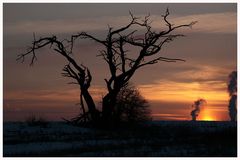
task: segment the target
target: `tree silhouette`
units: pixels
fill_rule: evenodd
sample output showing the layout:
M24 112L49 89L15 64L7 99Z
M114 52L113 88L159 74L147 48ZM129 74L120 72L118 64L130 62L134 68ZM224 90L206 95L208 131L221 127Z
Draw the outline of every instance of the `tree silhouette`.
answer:
M126 122L131 123L142 122L151 120L151 112L150 107L147 101L141 95L139 91L136 87L131 84L127 83L124 87L123 86L117 96L116 106L114 112L114 116L116 120L116 122Z
M165 30L158 31L154 31L151 26L150 15L147 16L142 19L135 17L130 11L130 22L125 26L115 29L109 26L107 35L105 39L100 39L92 35L85 32L81 32L77 34L72 35L70 39L66 39L60 40L55 36L46 37L36 40L35 36L31 47L27 51L26 53L18 55L18 60L22 60L23 63L26 56L31 56L31 66L36 60L36 50L48 46L58 53L62 55L69 63L64 67L63 72L64 70L63 76L73 78L76 84L78 84L81 92L80 103L84 112L82 116L80 116L74 120L79 121L88 114L89 116L89 120L93 122L103 122L103 125L113 121L114 112L118 94L123 86L125 86L137 70L147 65L151 65L160 62L158 61L170 62L185 61L181 59L165 57L159 54L163 46L178 37L183 37L183 34L178 34L174 31L186 27L190 28L197 22L195 21L188 24L175 25L168 20L169 10L167 9L164 15L162 15L164 21L167 27ZM93 99L88 91L91 83L92 77L89 69L85 66L77 64L72 56L74 43L76 39L90 39L102 45L106 49L101 50L99 54L107 64L110 72L110 77L105 79L108 93L102 98L102 111L97 110ZM134 48L134 47L140 50L136 53L130 52L129 48ZM86 112L82 101L86 102L87 113Z
M229 74L228 79L229 77L228 86L228 91L231 98L230 97L229 103L229 107L228 105L229 110L229 114L231 122L232 121L237 121L237 71L233 71Z

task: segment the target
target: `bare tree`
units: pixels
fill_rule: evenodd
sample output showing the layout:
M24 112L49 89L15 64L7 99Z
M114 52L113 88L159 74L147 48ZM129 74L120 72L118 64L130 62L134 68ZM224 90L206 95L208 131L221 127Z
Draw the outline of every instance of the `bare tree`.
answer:
M34 33L34 40L31 47L30 46L26 53L18 55L17 61L18 60L22 60L23 63L24 61L26 56L31 55L32 55L30 66L31 64L32 66L37 59L36 54L36 50L48 46L58 53L62 55L69 63L63 68L63 71L62 76L67 77L69 77L75 80L74 82L71 82L71 84L78 84L80 88L80 104L82 108L83 114L78 117L74 118L73 121L76 122L89 119L87 117L88 115L92 116L90 117L91 121L96 122L98 121L99 117L99 112L96 108L94 101L88 90L89 89L92 78L91 74L88 68L81 64L81 65L77 64L77 63L72 57L72 51L73 47L72 38L69 42L69 40L64 40L62 41L58 40L56 36L47 37L41 38L37 41ZM84 99L86 103L88 108L88 112L85 111L84 104Z
M229 96L231 97L229 101L229 112L230 120L233 121L237 121L237 71L232 71L229 75L228 88Z
M110 77L106 78L105 80L108 92L103 98L101 119L105 124L112 121L114 118L114 109L116 104L117 96L122 87L128 82L137 70L147 65L151 65L160 62L158 61L170 62L185 61L181 59L165 57L160 54L162 47L166 44L174 40L175 38L185 36L182 34L178 34L174 31L186 27L190 28L197 22L195 21L188 24L175 25L168 20L169 14L169 10L167 9L164 15L162 15L164 21L167 27L165 30L158 31L154 31L151 26L150 15L147 16L142 19L135 17L130 11L130 22L125 26L115 29L109 26L107 34L105 39L100 39L85 32L82 32L71 36L70 40L66 39L59 41L56 36L41 38L38 40L34 39L33 43L28 52L18 56L24 61L24 57L28 55L32 55L32 59L31 64L33 64L36 59L35 51L40 48L47 46L54 46L54 50L66 58L69 63L64 69L65 73L64 76L70 77L76 80L80 87L81 92L87 104L87 107L92 118L96 120L99 116L99 112L96 108L92 98L87 89L90 87L91 77L90 71L84 66L78 65L72 57L73 48L76 39L90 39L102 45L106 49L101 50L99 54L107 64L110 72ZM139 52L133 53L127 49L138 48Z

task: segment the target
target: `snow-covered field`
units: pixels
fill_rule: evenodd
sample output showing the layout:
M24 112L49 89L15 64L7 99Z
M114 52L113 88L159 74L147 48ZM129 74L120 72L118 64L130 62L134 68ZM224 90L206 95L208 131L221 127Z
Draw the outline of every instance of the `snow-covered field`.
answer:
M156 121L140 127L127 127L109 130L93 129L68 125L63 122L51 122L46 126L30 126L26 123L20 122L5 122L3 125L3 153L5 157L31 156L52 156L56 157L67 156L93 157L98 156L129 156L127 157L136 156L169 156L173 157L178 156L232 156L230 157L237 156L237 127L236 123L224 122L192 122L184 121L180 122L168 121Z

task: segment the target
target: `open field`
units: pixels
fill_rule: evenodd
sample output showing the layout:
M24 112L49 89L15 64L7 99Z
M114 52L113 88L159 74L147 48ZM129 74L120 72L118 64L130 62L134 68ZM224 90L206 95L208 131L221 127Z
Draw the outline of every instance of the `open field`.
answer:
M70 156L91 157L101 156L130 157L132 156L137 157L148 156L153 157L164 156L177 157L181 156L188 157L237 157L237 124L228 122L200 122L178 121L154 121L143 126L133 127L135 126L122 127L117 129L107 130L84 128L68 125L62 122L50 122L45 126L30 126L22 122L5 122L3 125L3 156L8 157L29 156L33 157L37 156L54 157Z

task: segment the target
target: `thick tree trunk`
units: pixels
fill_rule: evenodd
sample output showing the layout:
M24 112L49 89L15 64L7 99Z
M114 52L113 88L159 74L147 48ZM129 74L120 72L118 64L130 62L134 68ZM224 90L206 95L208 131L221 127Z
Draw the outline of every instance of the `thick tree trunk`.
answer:
M80 105L84 116L85 114L86 116L86 112L84 104L83 97L81 90L80 91ZM87 122L87 116L84 117L84 122Z
M107 125L111 125L114 124L114 117L113 119L114 108L116 104L116 100L117 94L115 93L109 92L111 93L109 93L103 98L102 107L102 115L103 123Z
M110 122L111 120L111 118L113 110L112 101L110 97L110 94L108 94L103 98L102 105L102 114L103 122L106 123Z
M91 116L91 118L94 123L99 121L99 112L96 108L95 104L90 94L87 90L82 90L82 94L88 107L88 110Z

